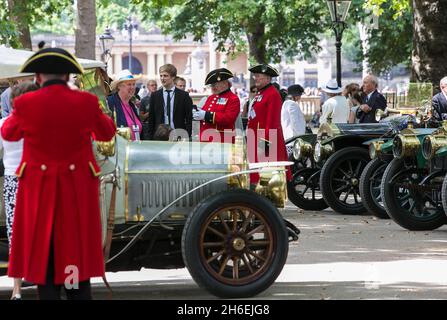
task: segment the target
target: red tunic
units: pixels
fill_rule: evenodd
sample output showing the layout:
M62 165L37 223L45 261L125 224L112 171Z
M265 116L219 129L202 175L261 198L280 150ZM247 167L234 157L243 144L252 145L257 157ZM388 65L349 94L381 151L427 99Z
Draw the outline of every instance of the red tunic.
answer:
M13 228L13 236L8 272L9 277L22 278L37 284L45 284L50 244L53 243L55 274L54 283L63 284L67 276L73 279L84 281L92 277L98 277L104 275L99 200L99 168L94 157L91 138L93 132L98 141L108 141L113 138L116 128L111 118L101 112L97 98L89 93L71 90L66 85L58 83L44 87L37 91L23 95L15 100L13 113L4 123L1 133L5 140L16 141L24 137L24 148L21 163L16 172L19 177L19 187L17 195Z
M211 123L204 120L200 122L200 141L210 142L234 142L234 136L235 122L240 112L240 102L238 96L229 89L219 94L214 94L208 97L202 109L202 110L214 113L213 114L213 122ZM216 141L217 137L217 134L220 134L220 140ZM224 133L224 130L231 130L226 133Z
M287 161L287 153L281 125L281 116L282 100L280 95L276 88L270 84L259 91L255 97L252 107L249 111L247 129L247 150L249 162L253 163L260 162ZM269 145L267 155L263 155L258 154L258 146L261 146L260 141L267 141ZM250 183L255 184L259 181L259 174L251 174L250 179ZM288 179L290 174L288 171Z

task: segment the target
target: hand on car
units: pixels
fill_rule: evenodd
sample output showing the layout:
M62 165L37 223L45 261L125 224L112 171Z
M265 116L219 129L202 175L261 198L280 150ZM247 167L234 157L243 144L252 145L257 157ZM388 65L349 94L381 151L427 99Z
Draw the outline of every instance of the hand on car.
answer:
M203 120L204 120L206 112L207 111L201 110L194 110L193 113L193 119L198 121Z

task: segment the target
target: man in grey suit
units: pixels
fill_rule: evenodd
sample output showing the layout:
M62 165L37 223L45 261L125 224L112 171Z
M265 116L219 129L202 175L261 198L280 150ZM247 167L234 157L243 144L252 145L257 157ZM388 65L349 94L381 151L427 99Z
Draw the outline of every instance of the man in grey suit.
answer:
M378 79L372 75L367 75L363 80L363 99L362 103L357 110L356 116L359 120L359 123L373 123L377 122L375 118L376 110L378 109L385 110L387 103L385 98L382 94L377 91L378 83Z
M441 92L433 96L432 101L432 112L433 116L436 120L441 121L443 120L443 113L445 118L447 115L447 77L445 77L440 80L440 86Z

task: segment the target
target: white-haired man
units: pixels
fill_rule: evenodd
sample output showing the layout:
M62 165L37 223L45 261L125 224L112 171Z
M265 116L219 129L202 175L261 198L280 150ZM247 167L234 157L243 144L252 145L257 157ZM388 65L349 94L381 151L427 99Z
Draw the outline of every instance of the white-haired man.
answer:
M367 75L363 80L363 99L362 104L358 109L356 115L359 120L359 123L373 123L377 122L375 118L375 114L377 109L385 110L387 103L385 98L382 94L377 91L378 81L376 77L372 75Z
M443 114L447 116L447 77L445 77L440 80L440 86L441 92L432 97L432 109L433 117L438 120L441 121L443 120Z

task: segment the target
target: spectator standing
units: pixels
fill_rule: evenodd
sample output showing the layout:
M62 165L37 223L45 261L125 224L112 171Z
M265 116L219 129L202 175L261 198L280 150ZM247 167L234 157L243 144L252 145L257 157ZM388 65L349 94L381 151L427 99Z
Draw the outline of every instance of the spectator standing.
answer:
M331 79L322 89L329 97L323 105L322 108L322 114L319 120L321 125L327 123L328 116L332 118L332 123L348 123L350 109L349 109L347 100L344 96L340 95L342 93L342 89L338 85L337 81L335 79Z
M139 116L138 110L133 101L135 93L135 87L137 78L128 70L126 68L118 73L115 80L111 84L111 88L114 93L107 98L109 108L116 119L115 119L117 127L130 127L132 140L140 140L140 136L142 131L142 125Z
M159 68L160 79L163 87L151 95L149 108L148 129L147 138L153 139L154 134L159 125L164 123L177 130L181 129L186 131L189 137L191 137L192 127L192 101L188 93L182 90L176 89L174 83L174 79L177 75L177 70L173 64L165 64Z
M443 121L443 114L447 115L447 77L443 77L440 81L440 86L441 92L440 92L433 96L432 101L432 113L435 119L439 121Z
M375 116L377 109L386 110L387 102L384 96L377 91L378 83L378 79L372 75L367 75L363 80L363 96L362 103L357 110L356 116L359 120L359 123L377 123Z
M14 209L16 201L16 195L18 187L18 179L15 172L19 165L22 157L23 149L23 139L13 142L5 141L1 137L0 142L0 150L3 149L3 161L5 169L3 191L3 198L5 207L8 241L10 250L11 248L14 215ZM10 101L11 111L12 112L14 104L14 99L19 96L28 92L39 90L39 86L32 82L23 82L11 88L11 97ZM11 299L16 300L21 300L21 288L22 278L14 278L14 286ZM5 121L9 116L0 120L0 130Z
M281 115L281 122L282 128L284 135L285 140L305 133L306 125L305 117L299 105L299 102L304 91L303 87L298 84L295 84L287 88L288 96L292 98L285 101L282 106Z
M207 99L202 109L193 111L193 119L200 122L200 141L213 142L234 142L234 136L235 122L240 112L240 102L238 96L231 91L231 84L228 79L233 78L233 74L227 68L222 68L211 71L206 77L205 84L211 86L212 94ZM216 141L217 136L215 134L216 130L220 135L218 141ZM228 133L228 137L224 136Z
M279 75L278 71L269 65L261 64L248 69L252 72L256 87L258 91L254 99L254 101L248 113L248 119L247 130L250 130L249 137L254 141L248 141L248 157L250 162L262 162L262 152L271 161L283 161L287 160L287 154L281 124L281 115L282 99L280 94L271 82L272 78ZM259 174L255 173L250 175L251 190L255 188L259 181ZM290 171L287 171L289 180L291 178ZM277 154L269 154L271 149Z
M145 97L141 99L140 108L139 113L140 111L140 118L143 128L141 136L141 140L147 140L149 139L147 135L148 133L148 127L149 107L151 95L157 91L157 81L152 79L147 82L148 93Z
M181 90L184 91L186 90L186 80L184 78L180 77L176 76L178 77L175 77L174 82L176 88Z
M102 249L101 224L99 205L99 179L100 169L95 159L91 140L93 133L97 141L110 141L115 134L116 128L112 120L102 112L97 97L89 93L70 89L67 85L70 73L82 74L83 70L74 56L60 48L45 48L34 54L25 62L20 71L26 73L36 73L36 82L41 85L41 89L26 94L14 100L14 111L2 125L1 134L5 141L18 141L24 137L23 157L16 171L19 182L16 205L14 213L13 233L8 271L8 277L23 278L38 285L39 299L60 299L60 291L63 285L67 283L67 270L71 270L72 280L68 279L73 285L64 287L68 299L91 299L90 278L104 276L104 259Z

